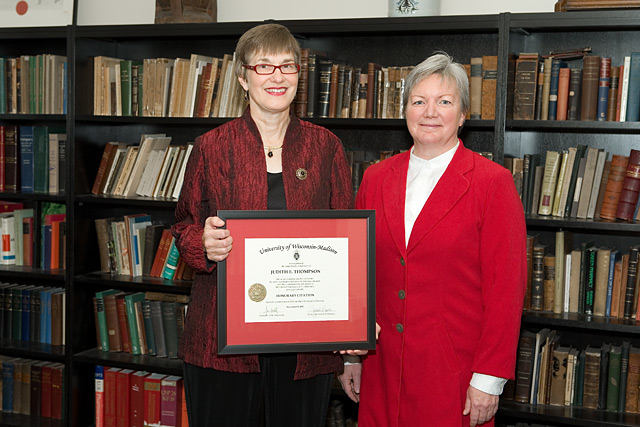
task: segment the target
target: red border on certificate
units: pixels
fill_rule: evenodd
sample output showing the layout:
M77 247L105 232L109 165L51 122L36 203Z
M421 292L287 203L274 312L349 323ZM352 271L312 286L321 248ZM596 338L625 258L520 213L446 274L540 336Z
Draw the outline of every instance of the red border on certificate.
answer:
M235 325L227 330L227 345L243 345L297 343L327 341L367 341L367 330L361 326L366 323L367 305L360 296L366 296L367 277L360 272L366 271L367 254L366 241L366 225L364 219L303 219L227 220L227 227L234 239L233 253L227 258L227 325ZM349 239L349 320L341 321L269 322L245 323L244 303L246 299L245 284L244 245L246 237L257 238L304 238L343 237ZM243 223L237 228L238 221Z

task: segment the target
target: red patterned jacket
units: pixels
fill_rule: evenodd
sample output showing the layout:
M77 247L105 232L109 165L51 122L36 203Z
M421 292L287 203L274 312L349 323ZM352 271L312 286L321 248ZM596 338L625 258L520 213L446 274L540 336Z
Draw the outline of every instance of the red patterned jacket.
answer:
M176 222L171 229L182 258L197 271L192 288L189 306L179 353L185 362L202 367L232 372L246 373L259 372L258 355L223 356L217 355L216 297L216 279L215 266L207 265L202 243L203 226L206 218L216 215L217 210L267 210L267 172L262 141L258 130L247 109L243 116L214 129L198 138L188 162L180 198L175 211ZM288 210L335 209L353 209L353 199L350 170L340 140L328 130L292 117L284 138L282 151L283 179ZM342 369L341 357L330 353L299 353L295 379L306 379L319 374L335 372ZM301 180L295 176L299 167L307 170L307 179Z

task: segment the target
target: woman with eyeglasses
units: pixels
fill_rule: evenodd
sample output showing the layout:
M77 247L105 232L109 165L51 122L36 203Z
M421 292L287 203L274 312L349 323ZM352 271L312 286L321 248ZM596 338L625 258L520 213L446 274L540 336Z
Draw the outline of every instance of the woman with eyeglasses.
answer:
M262 418L266 426L324 427L334 373L343 369L341 355L330 353L315 353L220 356L217 349L218 332L216 322L216 263L233 256L233 240L221 219L215 216L218 210L280 210L347 209L354 208L350 172L340 140L326 129L293 117L291 105L297 90L300 55L299 45L287 28L276 24L266 24L252 28L241 37L236 48L237 63L235 71L249 104L243 116L214 129L198 138L189 160L172 230L182 257L196 272L180 350L184 362L184 382L190 426L258 426Z

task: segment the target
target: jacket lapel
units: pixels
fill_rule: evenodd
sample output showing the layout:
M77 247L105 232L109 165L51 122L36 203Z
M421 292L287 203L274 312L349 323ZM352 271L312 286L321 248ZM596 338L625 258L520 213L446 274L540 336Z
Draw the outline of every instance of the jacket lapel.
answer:
M405 242L404 217L404 211L406 188L407 173L409 161L409 150L404 155L399 156L398 160L384 180L383 185L383 209L385 218L391 235L396 245L399 252L404 255L406 253Z
M451 210L467 192L470 185L470 180L464 175L468 172L473 169L473 153L460 144L451 162L430 195L422 210L418 216L414 225L412 231L407 248L407 252L411 251Z

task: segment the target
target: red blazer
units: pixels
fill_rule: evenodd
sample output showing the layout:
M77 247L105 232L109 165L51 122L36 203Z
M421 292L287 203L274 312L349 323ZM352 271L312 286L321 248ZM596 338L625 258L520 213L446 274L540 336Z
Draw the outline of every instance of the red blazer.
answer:
M195 144L187 166L184 182L176 209L176 222L171 229L182 258L197 271L192 288L190 301L179 353L185 362L202 367L240 373L259 372L258 356L254 355L234 356L221 356L217 355L216 294L217 280L214 263L207 263L202 244L203 227L207 217L215 216L218 210L266 210L268 189L266 166L262 141L258 130L247 109L242 117L212 130L200 137ZM291 121L284 138L282 151L283 177L288 210L333 209L353 209L353 197L350 171L340 139L327 130L291 116ZM339 371L343 368L340 356L327 353L299 353L295 379L309 378L319 374ZM299 168L307 170L306 179L302 180L295 175Z
M461 143L450 164L435 187L415 223L407 246L404 235L404 210L409 151L367 168L358 193L356 208L376 210L376 284L377 320L382 328L376 351L369 354L363 362L359 423L361 427L422 425L439 426L469 426L469 417L462 416L467 389L473 372L505 378L514 378L521 313L526 283L526 232L523 210L510 173L500 166L465 148Z

